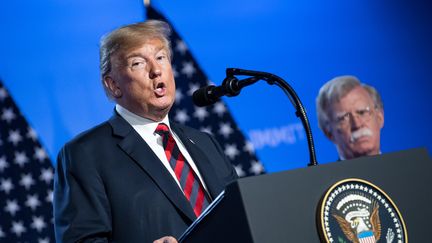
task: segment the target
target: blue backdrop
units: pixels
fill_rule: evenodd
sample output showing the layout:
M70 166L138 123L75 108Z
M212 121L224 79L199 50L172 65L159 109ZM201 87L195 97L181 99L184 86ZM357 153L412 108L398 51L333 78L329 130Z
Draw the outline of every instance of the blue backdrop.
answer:
M203 69L214 83L219 84L225 76L225 67L235 67L270 72L283 78L291 84L302 100L307 110L315 139L318 161L322 163L337 160L335 149L318 128L315 112L315 98L321 85L334 76L346 74L356 75L363 81L377 87L383 97L385 109L385 124L382 136L382 152L389 152L422 146L432 148L430 127L432 123L429 93L432 86L432 27L431 4L420 1L332 0L316 0L294 1L279 0L257 1L224 0L214 1L153 1L152 5L168 18L186 42ZM111 115L113 106L104 95L100 82L98 67L98 42L101 35L121 25L144 20L145 8L140 0L118 0L48 0L44 1L1 1L0 6L0 76L31 125L35 128L49 154L54 161L60 147L68 140L80 132L105 120ZM278 88L262 82L244 89L239 97L225 99L240 127L255 146L257 154L267 170L271 172L305 166L308 161L307 145L301 123L295 116L290 102Z

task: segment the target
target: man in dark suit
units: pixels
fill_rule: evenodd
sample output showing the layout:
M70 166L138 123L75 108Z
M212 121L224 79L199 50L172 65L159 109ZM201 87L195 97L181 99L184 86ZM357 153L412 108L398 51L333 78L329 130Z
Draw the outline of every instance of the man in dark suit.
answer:
M65 145L59 153L54 186L54 217L56 238L57 242L150 242L174 242L205 208L224 188L226 184L238 178L235 171L216 141L208 134L171 122L168 117L168 113L175 100L175 83L171 63L171 50L168 38L170 31L168 24L160 21L151 20L145 22L126 26L118 29L103 37L100 50L102 83L108 96L116 102L115 113L111 119L81 134Z

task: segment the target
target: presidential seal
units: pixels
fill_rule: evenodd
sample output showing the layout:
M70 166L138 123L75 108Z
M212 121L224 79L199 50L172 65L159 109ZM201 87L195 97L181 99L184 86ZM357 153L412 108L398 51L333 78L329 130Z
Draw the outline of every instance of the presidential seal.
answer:
M406 227L399 211L396 206L386 193L376 186L367 181L359 179L347 179L338 182L329 189L322 200L318 220L322 240L325 242L347 243L351 242L356 243L373 243L377 242L394 243L403 243L408 242Z

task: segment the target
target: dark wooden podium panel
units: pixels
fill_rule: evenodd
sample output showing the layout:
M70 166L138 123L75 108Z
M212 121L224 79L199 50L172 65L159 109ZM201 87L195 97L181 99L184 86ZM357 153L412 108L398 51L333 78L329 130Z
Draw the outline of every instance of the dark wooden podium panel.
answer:
M431 242L430 229L430 221L432 217L432 162L426 149L413 149L406 151L386 154L378 156L365 157L347 161L341 161L300 169L241 179L227 186L224 197L202 220L193 227L182 242L192 243L197 242L251 242L255 243L284 242L320 242L317 220L317 211L320 206L320 201L328 189L337 182L349 178L357 178L369 181L383 190L393 201L398 208L406 224L409 242Z

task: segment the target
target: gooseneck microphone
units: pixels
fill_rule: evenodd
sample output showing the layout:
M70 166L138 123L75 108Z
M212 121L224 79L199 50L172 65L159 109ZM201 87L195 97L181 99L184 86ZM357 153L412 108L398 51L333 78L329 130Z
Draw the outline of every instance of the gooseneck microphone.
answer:
M315 166L317 163L315 151L312 134L309 122L307 117L305 108L294 90L285 80L271 73L248 70L233 68L226 68L226 77L220 86L211 85L200 88L193 93L193 101L196 106L206 106L211 105L219 101L222 96L229 96L227 97L237 96L240 92L242 88L252 84L262 79L272 86L274 84L280 87L288 97L296 110L295 114L301 120L305 130L309 149L310 161L309 166ZM234 75L243 76L250 76L242 80L240 80Z
M201 107L211 105L219 101L222 96L226 96L230 97L237 96L240 92L242 88L256 82L260 79L256 77L252 77L242 80L238 80L235 76L228 75L224 80L220 86L211 85L200 88L193 93L193 101L195 105Z
M240 89L238 86L238 79L234 77L227 77L220 86L211 85L200 88L193 93L193 101L196 105L201 107L211 105L215 103L223 96L235 96L240 93Z

